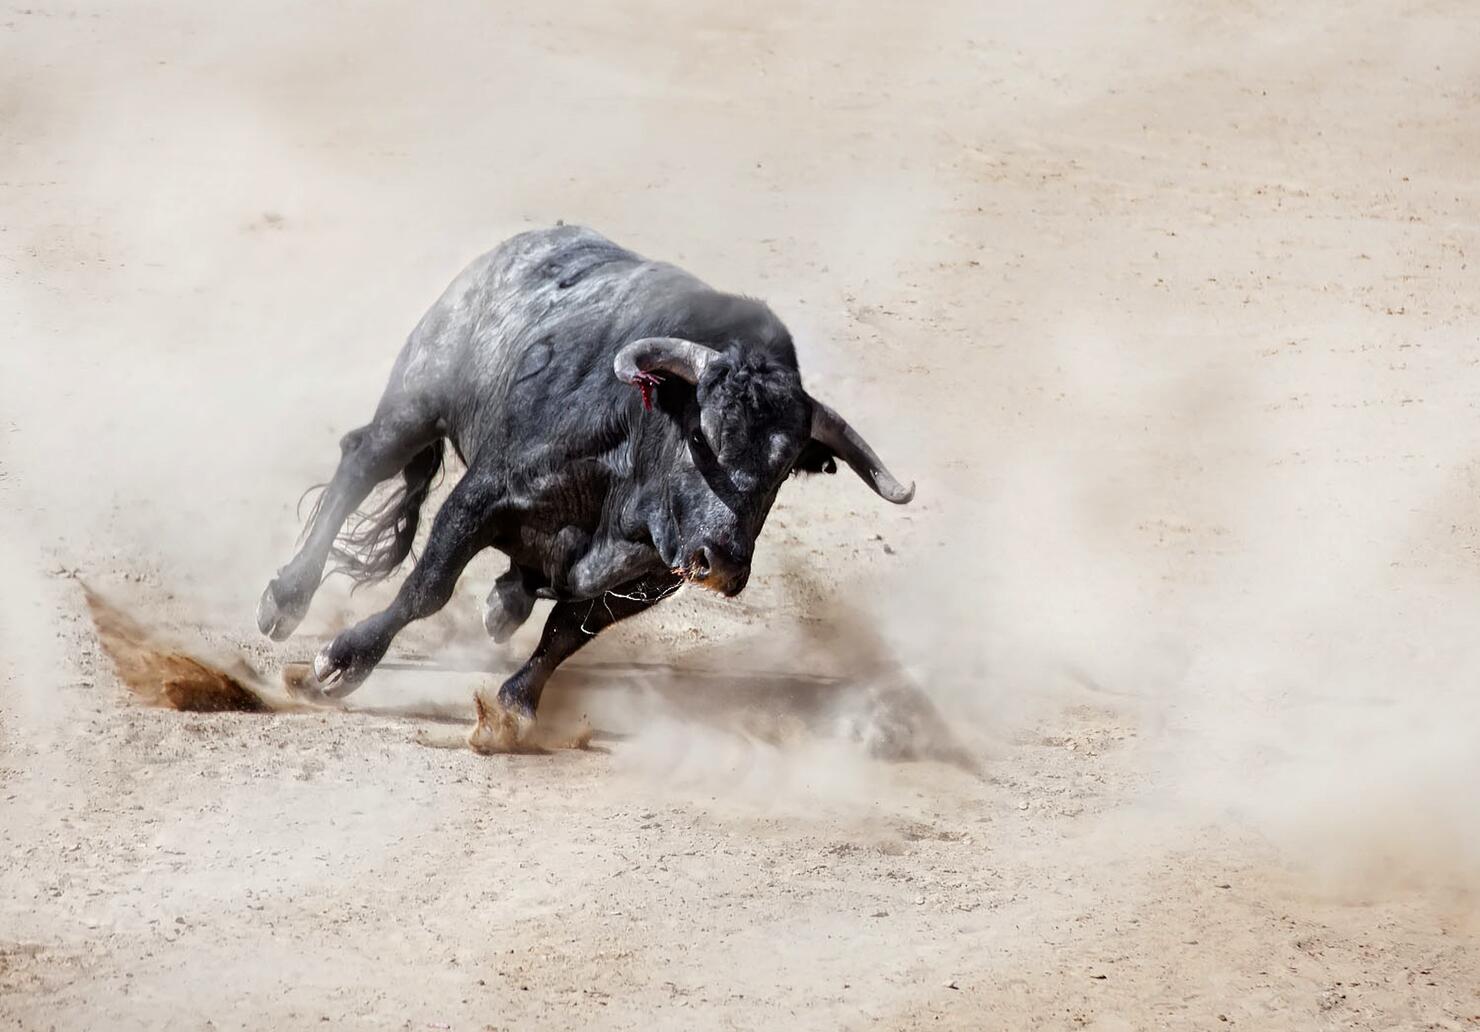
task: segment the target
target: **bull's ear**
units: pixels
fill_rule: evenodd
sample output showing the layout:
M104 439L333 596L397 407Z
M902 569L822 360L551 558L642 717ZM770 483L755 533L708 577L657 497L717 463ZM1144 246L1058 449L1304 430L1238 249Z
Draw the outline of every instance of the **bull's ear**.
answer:
M793 465L793 473L805 473L812 474L821 473L834 474L837 468L834 454L824 446L814 440L809 440L802 448Z
M810 439L845 461L878 495L895 504L906 504L914 497L914 484L905 487L890 473L868 444L841 415L824 403L814 398Z

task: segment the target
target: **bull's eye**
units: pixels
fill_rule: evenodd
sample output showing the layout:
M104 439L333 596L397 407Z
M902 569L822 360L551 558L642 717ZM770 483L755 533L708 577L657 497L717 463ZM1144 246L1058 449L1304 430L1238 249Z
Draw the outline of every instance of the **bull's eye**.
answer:
M689 439L691 444L697 448L702 448L706 443L701 429L696 427L690 433Z

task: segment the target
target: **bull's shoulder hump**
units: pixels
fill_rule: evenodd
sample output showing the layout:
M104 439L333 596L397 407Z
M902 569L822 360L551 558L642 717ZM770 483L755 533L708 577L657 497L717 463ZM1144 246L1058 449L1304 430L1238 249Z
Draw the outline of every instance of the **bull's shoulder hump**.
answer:
M508 238L474 258L463 270L457 279L465 281L509 279L512 275L538 266L554 257L585 251L597 250L637 257L599 233L586 227L560 225L526 231Z
M629 251L593 229L576 225L558 225L519 233L498 245L490 254L528 263L534 263L572 252L603 251L637 257Z
M496 263L502 281L518 289L567 288L601 269L630 269L645 263L643 258L593 230L578 226L560 226L523 234L508 241L495 252L499 257Z

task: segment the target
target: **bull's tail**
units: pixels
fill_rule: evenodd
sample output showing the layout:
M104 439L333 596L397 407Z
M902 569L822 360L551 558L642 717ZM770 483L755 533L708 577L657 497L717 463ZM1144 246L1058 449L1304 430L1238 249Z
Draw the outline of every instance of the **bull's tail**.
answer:
M403 483L372 508L355 513L348 521L336 540L332 550L336 571L344 573L358 584L372 583L384 579L394 572L411 552L419 523L420 511L443 467L445 441L440 438L415 455L402 472Z

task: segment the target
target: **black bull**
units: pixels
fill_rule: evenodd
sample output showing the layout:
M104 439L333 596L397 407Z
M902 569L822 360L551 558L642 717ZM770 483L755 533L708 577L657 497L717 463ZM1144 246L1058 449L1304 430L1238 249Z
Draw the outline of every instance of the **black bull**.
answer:
M352 691L369 675L401 628L442 608L472 556L492 546L511 559L488 599L485 622L490 635L503 642L526 620L537 597L556 600L535 653L499 690L497 703L523 731L532 723L543 685L558 665L604 627L644 610L687 580L733 596L746 584L754 545L783 480L795 472L833 471L840 457L883 499L904 504L912 497L843 418L803 390L790 333L759 301L716 291L676 267L643 259L586 228L559 227L517 235L468 266L418 324L402 350L371 422L342 438L342 457L309 522L301 549L267 586L257 610L260 630L278 640L288 637L305 614L330 558L359 581L383 578L409 555L421 510L449 440L468 469L437 513L424 550L389 607L337 635L313 663L318 689L336 697ZM373 512L356 513L376 484L400 476L403 485Z

